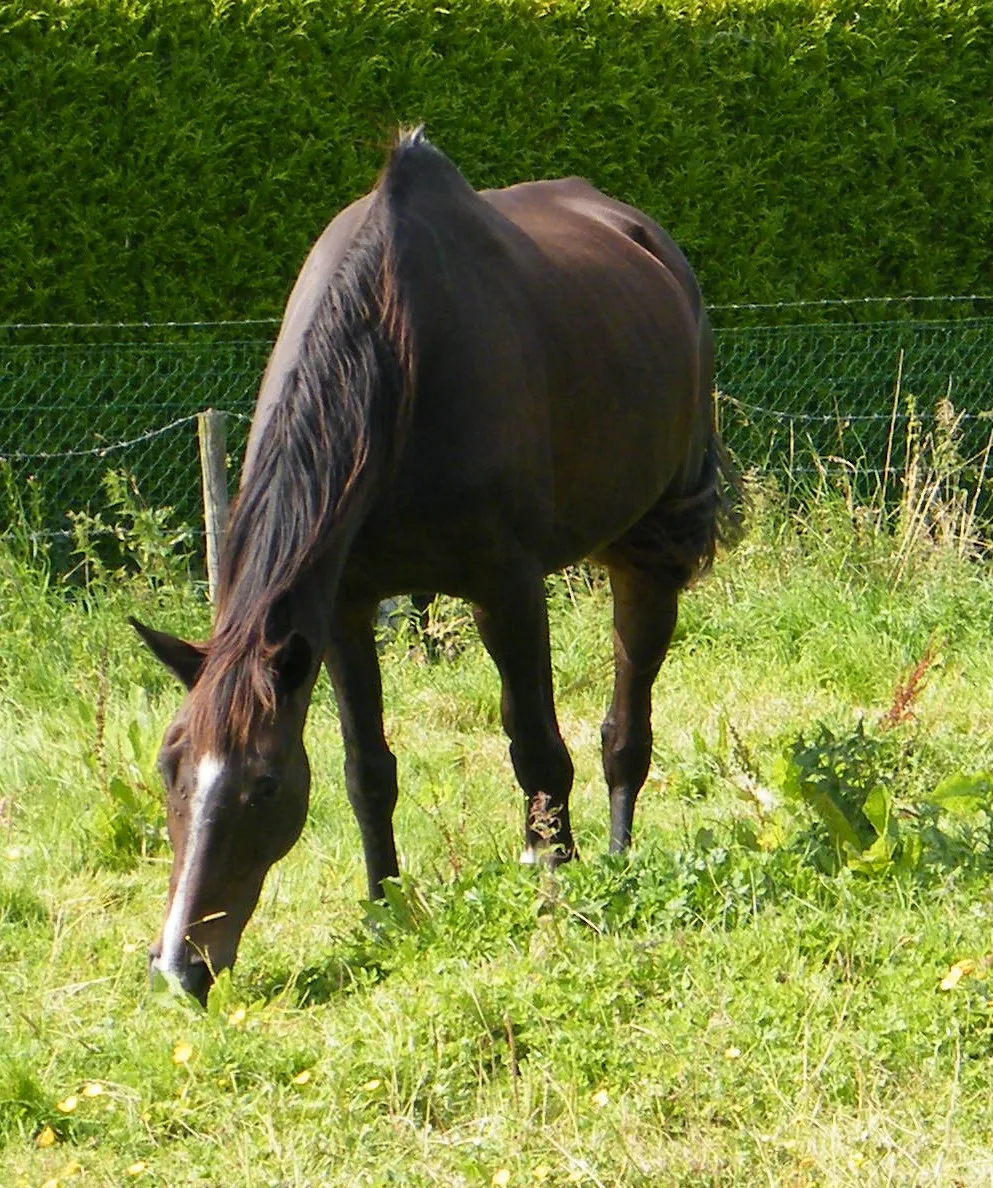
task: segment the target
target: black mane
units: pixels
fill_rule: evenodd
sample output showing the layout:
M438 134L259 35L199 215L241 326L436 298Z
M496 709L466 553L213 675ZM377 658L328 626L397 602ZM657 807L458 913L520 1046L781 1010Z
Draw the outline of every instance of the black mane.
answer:
M259 707L271 712L276 704L272 658L280 643L279 604L318 560L345 538L392 447L410 391L410 342L393 252L394 213L391 198L393 182L410 151L430 148L418 130L401 138L386 165L365 216L305 330L297 357L284 376L261 442L247 468L227 526L220 570L214 632L200 684L215 687L197 697L210 735L244 738Z

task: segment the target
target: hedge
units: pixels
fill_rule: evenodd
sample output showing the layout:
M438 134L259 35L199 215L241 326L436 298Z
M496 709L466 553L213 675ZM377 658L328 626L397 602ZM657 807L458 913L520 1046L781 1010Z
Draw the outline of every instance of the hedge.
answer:
M394 125L425 120L430 134L477 187L574 172L654 214L686 247L711 302L990 290L993 266L993 0L258 0L12 0L0 14L0 321L237 319L277 315L304 253L333 212L370 186Z

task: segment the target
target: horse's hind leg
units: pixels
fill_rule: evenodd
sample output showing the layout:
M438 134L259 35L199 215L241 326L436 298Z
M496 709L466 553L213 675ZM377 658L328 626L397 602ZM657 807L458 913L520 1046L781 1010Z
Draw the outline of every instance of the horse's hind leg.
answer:
M325 663L335 689L345 750L345 773L347 794L360 828L367 871L370 899L382 896L382 880L399 874L392 821L397 795L396 760L386 744L383 728L382 685L372 623L373 607L343 607L335 612Z
M573 765L559 731L554 705L547 613L542 576L536 573L503 583L476 606L474 614L481 637L500 673L502 684L501 712L504 728L510 740L510 753L516 776L527 797L523 862L534 863L543 850L555 861L573 857L574 847L569 815L569 797L573 780Z
M612 703L601 728L603 769L609 790L611 826L610 853L620 853L630 845L636 799L648 773L652 748L651 707L652 686L668 648L676 624L678 589L671 580L651 571L620 563L608 565L613 601L615 683Z

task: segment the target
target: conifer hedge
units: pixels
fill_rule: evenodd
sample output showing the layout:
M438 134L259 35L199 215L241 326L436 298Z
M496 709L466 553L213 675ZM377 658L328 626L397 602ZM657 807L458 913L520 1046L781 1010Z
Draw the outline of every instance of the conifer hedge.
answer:
M993 0L212 0L13 0L0 7L0 320L260 318L278 313L309 243L335 211L371 184L394 125L426 120L429 133L477 187L574 172L654 214L688 250L711 302L990 290L993 273Z

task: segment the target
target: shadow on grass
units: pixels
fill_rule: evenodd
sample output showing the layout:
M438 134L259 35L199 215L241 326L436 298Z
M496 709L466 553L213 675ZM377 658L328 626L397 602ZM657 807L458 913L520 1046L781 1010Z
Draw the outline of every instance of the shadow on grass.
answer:
M365 923L334 942L331 951L301 968L288 965L265 972L255 981L257 992L267 1000L279 997L300 1007L318 1005L372 989L386 980L394 970L411 967L429 953L435 967L450 961L487 963L504 952L528 953L536 928L567 950L583 938L628 937L635 943L651 942L679 931L713 928L726 931L743 927L775 897L774 880L768 876L768 856L743 849L730 839L721 846L709 830L701 830L686 849L670 851L658 847L637 855L600 857L551 872L487 862L451 882L421 889L409 875L387 883L383 900L365 904Z
M300 1008L320 1005L358 993L365 993L386 979L399 962L396 947L367 914L365 921L349 935L334 939L332 949L304 967L285 965L261 972L255 982L256 991L267 1002L280 998Z
M435 910L429 905L411 877L406 875L386 881L383 899L364 902L364 921L347 936L340 938L338 948L319 961L300 969L275 972L259 984L259 991L267 999L290 996L298 1006L318 1005L346 995L367 990L385 979L397 964L413 958L413 952L425 945L430 946L435 938Z
M797 827L783 843L765 851L744 835L740 821L712 829L700 829L679 848L651 847L638 854L600 857L540 874L490 862L462 872L458 880L421 889L410 875L387 884L383 900L365 904L365 921L350 933L332 940L330 950L303 966L288 962L258 972L254 989L267 1002L277 998L303 1009L371 991L397 970L409 969L429 955L433 968L453 962L482 965L507 952L528 953L536 929L566 952L586 937L628 939L636 946L653 945L675 935L705 931L735 932L747 928L762 915L803 901L814 914L835 912L850 895L867 902L898 892L907 901L955 878L959 883L985 877L986 864L969 859L961 842L938 853L932 839L925 854L931 860L908 872L894 864L877 872L843 871L845 865L822 824L815 819Z
M260 996L267 1002L280 998L287 998L296 1006L300 1008L323 1005L340 998L367 991L387 978L392 971L390 967L375 961L366 961L362 955L350 950L343 953L332 953L299 970L277 970L259 979L257 985Z

